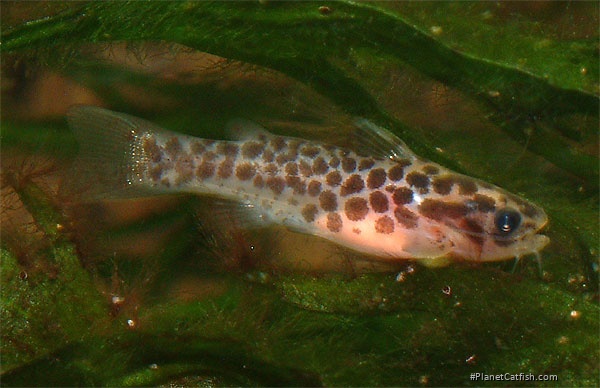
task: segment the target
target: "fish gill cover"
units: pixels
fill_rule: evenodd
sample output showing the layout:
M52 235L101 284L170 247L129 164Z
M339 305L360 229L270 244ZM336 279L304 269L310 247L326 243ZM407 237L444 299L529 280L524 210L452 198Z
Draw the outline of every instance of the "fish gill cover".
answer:
M2 3L2 238L1 275L2 385L304 385L514 385L591 386L598 383L598 3L431 3L261 2L164 2ZM551 220L545 232L553 242L542 253L541 275L536 262L527 257L515 264L460 265L428 270L412 263L387 266L367 261L319 241L279 229L264 231L246 227L243 209L214 201L184 196L80 205L76 193L60 190L77 147L63 117L71 104L98 105L139 116L172 130L206 138L227 139L226 122L240 116L282 134L339 142L351 147L361 142L351 136L353 118L361 116L393 131L419 155L457 171L498 185L543 207ZM472 373L556 375L557 380L500 382L471 379Z

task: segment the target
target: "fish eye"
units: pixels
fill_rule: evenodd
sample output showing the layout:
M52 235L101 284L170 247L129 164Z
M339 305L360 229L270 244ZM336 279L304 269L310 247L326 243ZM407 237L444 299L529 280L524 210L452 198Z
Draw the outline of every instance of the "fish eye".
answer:
M497 212L495 216L495 225L499 233L503 236L508 236L518 228L521 222L521 215L515 210L509 208L505 208Z

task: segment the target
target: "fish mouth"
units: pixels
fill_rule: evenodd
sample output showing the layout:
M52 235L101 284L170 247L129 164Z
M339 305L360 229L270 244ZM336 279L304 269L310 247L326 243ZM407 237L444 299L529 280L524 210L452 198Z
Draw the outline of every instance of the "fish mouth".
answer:
M532 233L527 234L521 238L519 244L524 248L522 252L520 252L515 256L518 257L523 256L529 254L537 254L547 246L550 242L550 238L544 234L541 233L548 223L548 218L544 212L544 217L540 220L539 225Z
M538 228L536 229L534 237L543 238L547 240L545 244L541 246L540 250L547 245L550 241L549 237L545 235L540 233L541 232L545 229L549 222L549 220L548 216L544 213L543 212L544 216L541 221Z
M538 247L537 252L541 251L545 246L549 244L550 240L550 238L549 237L545 235L540 233L543 229L545 229L549 221L547 216L544 221L536 231L536 234L533 236Z
M521 258L530 254L537 255L551 242L549 237L541 233L548 223L548 219L545 217L540 219L535 228L531 228L528 233L512 238L504 238L498 239L495 235L487 236L491 239L481 245L478 254L473 255L473 252L477 252L476 245L473 239L469 239L469 245L461 250L465 258L471 257L471 260L488 261L497 261L506 260L517 257Z
M543 214L543 218L542 216L539 223L539 227L537 228L536 233L540 231L546 227L549 222L549 219L546 213L544 211Z
M549 243L551 239L547 236L542 234L536 234L532 236L529 240L532 244L532 247L531 252L538 252L545 248Z
M537 218L537 227L530 233L526 235L522 238L522 241L527 241L532 247L531 251L538 252L542 250L550 241L550 238L541 233L547 226L549 222L549 219L547 215L544 211L540 209L541 214Z

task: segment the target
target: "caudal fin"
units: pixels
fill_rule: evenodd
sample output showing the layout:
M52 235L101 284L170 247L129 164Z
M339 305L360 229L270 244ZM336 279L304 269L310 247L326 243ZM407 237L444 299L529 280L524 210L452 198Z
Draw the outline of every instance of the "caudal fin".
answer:
M162 131L159 127L138 118L96 107L86 106L75 106L70 109L67 114L68 123L74 133L79 145L79 152L71 170L64 182L65 189L74 194L80 200L97 200L141 197L153 191L145 185L144 179L147 160L143 147L143 138L149 134Z

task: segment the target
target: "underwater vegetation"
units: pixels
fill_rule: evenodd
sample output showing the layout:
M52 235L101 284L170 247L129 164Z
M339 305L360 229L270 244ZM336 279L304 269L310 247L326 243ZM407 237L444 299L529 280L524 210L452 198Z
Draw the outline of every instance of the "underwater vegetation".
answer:
M440 3L258 2L103 2L2 3L1 222L1 381L4 386L104 385L301 386L481 386L597 386L599 382L598 236L599 232L598 139L599 115L598 2ZM551 219L544 233L551 239L539 263L533 258L486 264L455 263L443 268L425 268L413 262L378 263L320 240L277 228L250 231L211 200L190 196L169 196L82 204L78 191L66 190L78 146L64 119L65 112L73 104L96 105L136 115L178 132L206 138L224 139L226 122L237 117L252 120L276 133L352 145L353 119L362 116L396 133L419 155L461 173L494 183L541 206ZM490 381L471 379L472 373L557 376L548 380Z

